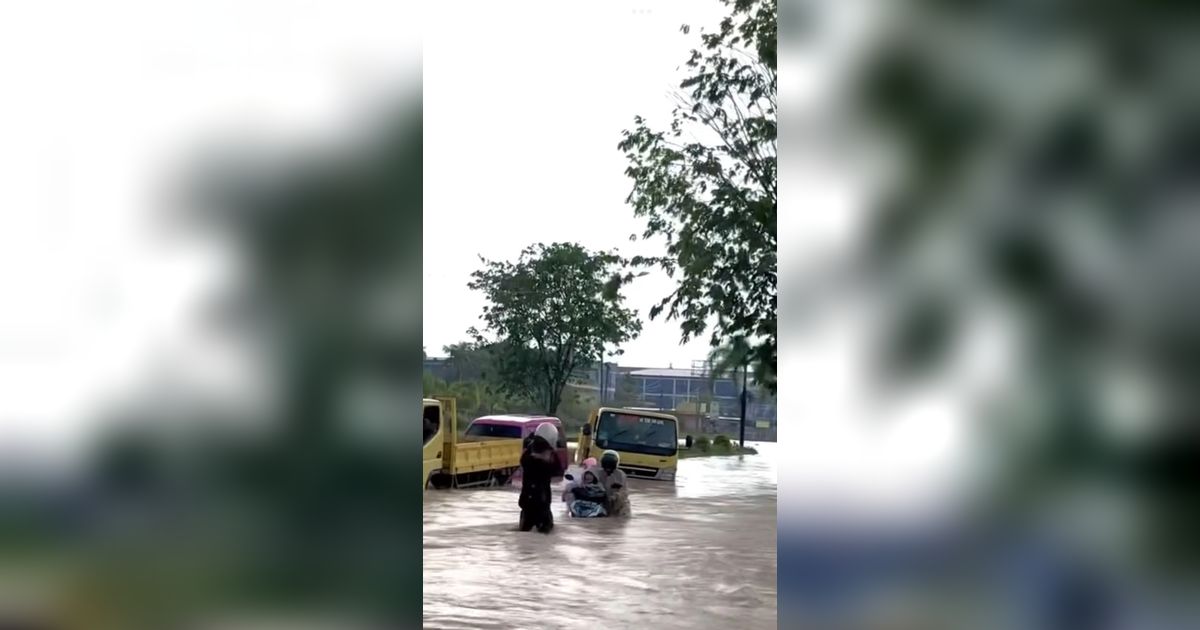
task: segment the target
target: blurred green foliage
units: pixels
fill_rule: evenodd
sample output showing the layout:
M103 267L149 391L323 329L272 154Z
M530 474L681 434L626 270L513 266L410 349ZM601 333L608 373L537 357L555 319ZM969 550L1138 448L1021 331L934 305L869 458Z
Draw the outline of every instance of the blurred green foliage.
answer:
M147 404L116 410L117 426L101 443L71 526L72 541L58 540L45 551L68 550L72 567L62 593L65 610L81 611L87 627L154 628L187 626L215 615L309 616L349 610L354 617L391 626L419 627L421 605L420 431L416 403L419 378L420 294L421 122L419 111L401 109L372 128L372 134L343 146L319 147L267 169L239 164L226 153L196 168L197 194L185 220L216 229L235 245L243 267L225 332L242 342L264 371L266 406L164 401L145 391ZM163 422L168 417L187 420L187 434Z
M888 333L883 362L895 380L913 379L949 364L981 311L1014 323L1017 360L1002 404L984 413L1006 475L1002 490L986 495L1014 507L1044 505L1078 489L1098 485L1136 517L1142 534L1136 544L1157 567L1194 571L1200 567L1200 546L1189 532L1200 526L1200 469L1183 463L1199 461L1200 389L1200 301L1192 285L1200 269L1195 246L1200 230L1193 210L1200 173L1200 98L1191 70L1197 52L1198 14L1188 2L985 2L929 0L890 12L857 77L857 122L872 132L899 175L881 198L866 254L878 286L887 288Z

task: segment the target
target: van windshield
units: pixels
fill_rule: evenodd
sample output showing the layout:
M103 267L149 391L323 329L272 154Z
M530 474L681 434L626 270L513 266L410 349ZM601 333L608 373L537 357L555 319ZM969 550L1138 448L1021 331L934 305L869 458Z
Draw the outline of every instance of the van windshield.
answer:
M465 433L466 437L471 437L480 439L495 438L493 439L506 438L511 438L520 439L522 436L522 431L520 426L504 424L478 423L472 423Z
M676 423L672 420L606 411L601 414L597 424L596 435L596 445L604 449L664 456L673 455L677 452L677 442Z

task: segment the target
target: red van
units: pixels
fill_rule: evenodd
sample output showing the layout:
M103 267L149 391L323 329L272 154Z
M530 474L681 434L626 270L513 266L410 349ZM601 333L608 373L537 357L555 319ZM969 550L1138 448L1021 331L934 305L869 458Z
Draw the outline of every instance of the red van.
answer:
M555 444L563 470L569 465L569 455L565 431L560 418L545 416L523 415L491 415L478 418L470 423L465 434L466 439L472 441L495 439L524 439L533 433L540 424L548 422L554 425L558 430L558 443ZM519 478L519 471L513 476Z

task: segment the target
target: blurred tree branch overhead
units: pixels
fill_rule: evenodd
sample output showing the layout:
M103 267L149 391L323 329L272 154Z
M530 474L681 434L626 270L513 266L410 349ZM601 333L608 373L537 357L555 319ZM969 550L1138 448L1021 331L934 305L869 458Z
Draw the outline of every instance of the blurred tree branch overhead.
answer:
M650 260L678 278L677 289L650 310L651 319L666 311L668 319L679 319L684 343L711 330L711 344L718 348L734 337L749 345L755 381L774 392L776 388L777 345L777 167L776 163L777 107L776 0L723 0L730 12L715 31L701 34L702 48L693 50L685 65L690 75L680 83L669 130L657 132L646 119L637 116L633 130L626 130L619 145L630 163L626 173L634 182L628 199L637 216L647 218L643 239L666 237L668 255Z
M182 222L213 229L231 244L241 268L221 329L248 352L259 372L262 401L217 408L230 417L215 417L209 400L155 399L149 409L118 409L111 415L126 427L105 437L94 459L95 492L104 499L90 520L103 524L119 511L124 527L85 529L81 592L105 603L97 613L117 627L161 627L226 609L320 615L346 609L371 620L410 617L419 612L420 537L419 491L413 481L418 423L396 423L411 414L417 394L419 321L419 239L421 123L420 109L398 107L366 126L366 134L260 161L260 145L239 143L202 158L189 174ZM182 439L162 441L172 429L161 422L173 412L191 421ZM143 575L169 575L170 579L146 580ZM186 519L171 516L183 509Z
M1005 450L1010 490L1025 497L1048 496L1077 482L1100 482L1140 518L1139 548L1163 563L1196 574L1200 551L1194 535L1200 522L1200 314L1200 247L1200 216L1195 211L1200 191L1200 94L1195 77L1200 41L1195 4L1174 2L992 2L925 0L890 8L878 40L860 68L854 102L858 122L871 131L898 174L880 201L866 254L879 285L889 290L887 362L893 376L908 378L945 363L979 310L1003 314L1018 330L1018 359L1007 403L990 425L1003 440L991 444Z

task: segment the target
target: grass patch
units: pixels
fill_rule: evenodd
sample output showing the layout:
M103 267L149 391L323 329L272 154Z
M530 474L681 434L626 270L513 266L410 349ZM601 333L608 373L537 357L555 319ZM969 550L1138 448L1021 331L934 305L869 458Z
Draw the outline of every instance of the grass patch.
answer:
M712 437L702 435L694 439L692 449L686 449L682 448L677 452L680 459L700 457L738 455L757 454L757 450L749 446L742 448L736 442L732 441L725 435L719 435Z

